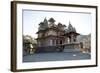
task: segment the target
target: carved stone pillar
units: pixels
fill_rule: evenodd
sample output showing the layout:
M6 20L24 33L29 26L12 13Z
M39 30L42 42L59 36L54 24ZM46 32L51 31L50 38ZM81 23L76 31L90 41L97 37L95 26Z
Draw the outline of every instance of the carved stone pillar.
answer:
M71 38L71 43L75 42L74 41L74 35L72 33Z
M53 44L53 40L51 38L50 42L50 46L54 45Z
M67 41L69 45L70 42L70 38L68 36Z

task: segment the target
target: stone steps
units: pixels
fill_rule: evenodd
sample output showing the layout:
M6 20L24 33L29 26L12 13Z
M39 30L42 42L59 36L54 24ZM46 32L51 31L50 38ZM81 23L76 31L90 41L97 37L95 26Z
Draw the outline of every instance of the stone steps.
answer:
M81 50L76 48L72 48L74 49L70 48L69 49L67 48L68 49L64 48L63 52L81 52Z

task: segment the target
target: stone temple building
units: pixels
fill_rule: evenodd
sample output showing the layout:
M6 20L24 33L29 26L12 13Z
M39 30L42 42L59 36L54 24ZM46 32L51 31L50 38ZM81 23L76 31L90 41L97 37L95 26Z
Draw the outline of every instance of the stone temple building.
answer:
M36 32L38 36L37 40L36 38L37 42L37 48L36 52L50 52L61 51L65 51L65 49L71 49L72 48L73 49L78 48L79 50L80 45L81 44L77 43L76 37L80 34L78 32L77 34L75 27L72 26L70 22L69 21L69 25L67 26L61 23L55 24L55 22L54 18L50 18L48 21L45 17L44 21L40 22L39 25L38 31Z

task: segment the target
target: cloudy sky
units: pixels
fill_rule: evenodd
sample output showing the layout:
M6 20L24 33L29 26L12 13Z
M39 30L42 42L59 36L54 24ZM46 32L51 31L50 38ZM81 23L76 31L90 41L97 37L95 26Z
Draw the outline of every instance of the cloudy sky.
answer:
M52 17L57 21L55 22L56 24L60 22L61 23L66 25L67 27L69 24L69 20L70 22L71 23L73 27L75 27L77 32L81 34L86 35L90 33L91 33L91 26L92 22L91 24L92 20L91 22L92 18L91 20L91 14L90 13L86 13L72 12L61 12L47 11L36 11L32 10L34 11L30 10L23 10L23 34L26 35L30 35L34 38L36 38L37 37L36 32L38 31L38 27L39 25L38 24L43 21L46 16L47 20Z

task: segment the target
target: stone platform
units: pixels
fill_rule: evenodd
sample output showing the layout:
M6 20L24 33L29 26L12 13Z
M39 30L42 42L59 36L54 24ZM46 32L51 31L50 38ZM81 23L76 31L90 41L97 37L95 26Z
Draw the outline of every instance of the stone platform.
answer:
M37 53L43 53L56 52L80 52L80 50L79 43L73 43L69 44L66 44L54 46L50 46L42 47L37 47L36 51L34 52Z

